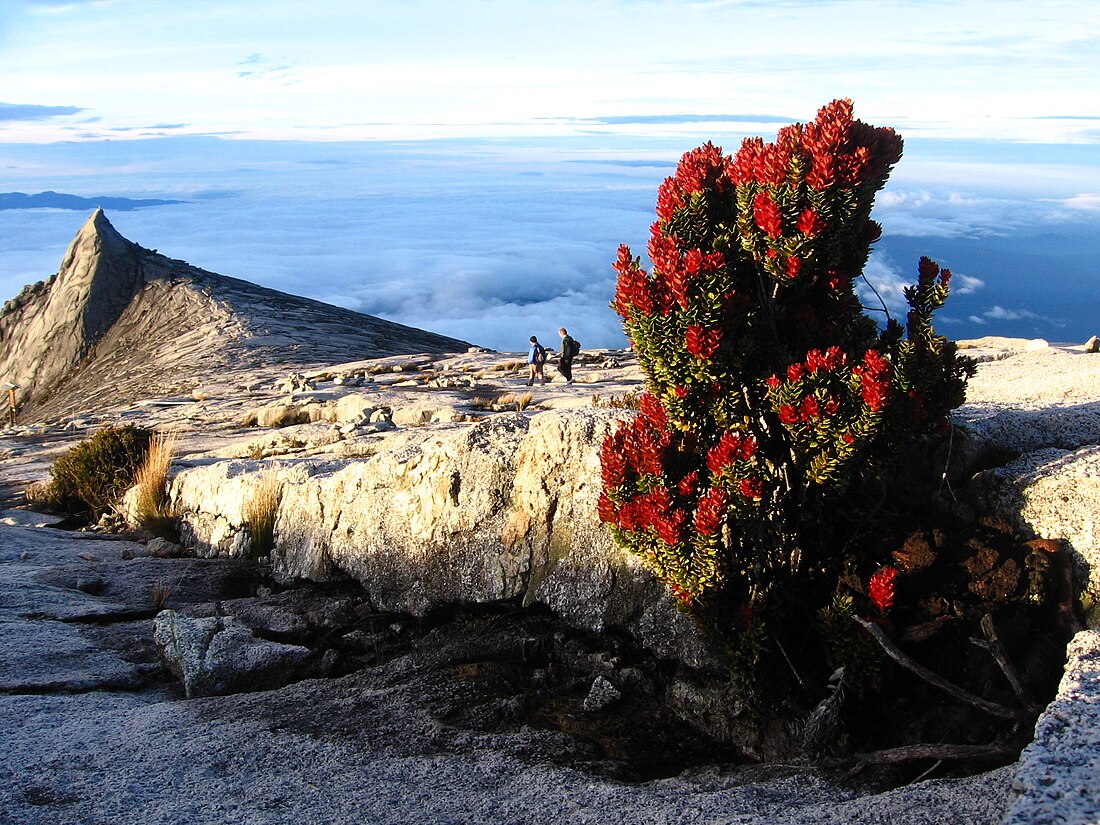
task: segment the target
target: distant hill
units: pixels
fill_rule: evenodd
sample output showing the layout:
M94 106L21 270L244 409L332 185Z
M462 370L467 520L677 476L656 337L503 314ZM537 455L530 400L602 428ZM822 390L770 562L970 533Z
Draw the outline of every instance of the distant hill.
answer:
M153 396L185 393L200 384L216 382L245 367L281 365L294 369L400 354L465 352L469 343L206 271L139 246L121 236L99 208L80 229L64 257L58 274L25 288L0 311L0 382L15 383L21 420L37 420L108 407Z
M50 191L33 194L27 194L18 192L0 193L0 210L8 210L46 208L86 211L90 209L101 208L119 211L130 211L143 208L183 203L187 201L159 199L134 199L118 197L96 197L90 198Z

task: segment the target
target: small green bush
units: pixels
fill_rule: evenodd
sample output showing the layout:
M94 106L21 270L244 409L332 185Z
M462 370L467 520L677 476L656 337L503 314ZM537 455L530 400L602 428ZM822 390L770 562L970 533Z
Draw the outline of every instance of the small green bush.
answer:
M50 478L40 500L51 508L96 519L111 510L125 492L134 482L135 475L145 460L153 434L150 430L129 425L118 427L108 426L76 445L55 461L50 471Z

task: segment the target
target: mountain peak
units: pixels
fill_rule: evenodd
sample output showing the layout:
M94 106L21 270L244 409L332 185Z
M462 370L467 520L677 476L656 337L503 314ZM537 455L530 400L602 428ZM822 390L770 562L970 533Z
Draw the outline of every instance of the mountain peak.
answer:
M131 258L138 247L123 237L110 222L102 208L97 208L80 228L70 245L61 266L61 271L65 272L75 259L88 254L115 257L121 255Z
M41 416L62 415L158 394L187 392L201 381L222 380L244 364L303 367L393 355L465 351L468 343L319 302L267 289L242 280L205 271L146 249L122 237L98 207L80 228L66 252L59 271L47 281L26 288L0 313L0 380L16 384L19 409Z

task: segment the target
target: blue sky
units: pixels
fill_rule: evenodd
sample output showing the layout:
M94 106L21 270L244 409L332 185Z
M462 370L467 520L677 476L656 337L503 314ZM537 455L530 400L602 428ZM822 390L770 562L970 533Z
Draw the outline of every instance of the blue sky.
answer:
M861 120L895 127L906 138L906 153L875 210L886 231L866 273L894 306L922 253L956 270L956 292L939 325L953 338L1002 333L1072 341L1100 330L1100 294L1095 285L1100 247L1100 20L1089 3L796 0L594 0L535 3L494 0L327 0L323 3L282 0L5 0L0 19L0 191L181 199L187 203L108 215L129 238L199 266L505 349L518 349L531 331L551 340L556 326L567 322L591 346L622 341L609 302L613 283L609 264L620 241L644 251L657 186L683 152L711 138L732 153L745 135L771 136L782 123L807 119L834 97L851 97ZM0 211L0 294L53 272L85 214L38 209Z

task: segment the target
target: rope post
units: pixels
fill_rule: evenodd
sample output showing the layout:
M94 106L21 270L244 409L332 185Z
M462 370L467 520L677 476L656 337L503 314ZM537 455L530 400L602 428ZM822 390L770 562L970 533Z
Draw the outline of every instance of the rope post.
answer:
M8 382L4 382L0 387L7 390L8 404L8 421L9 425L14 427L16 420L16 397L15 392L18 386Z

